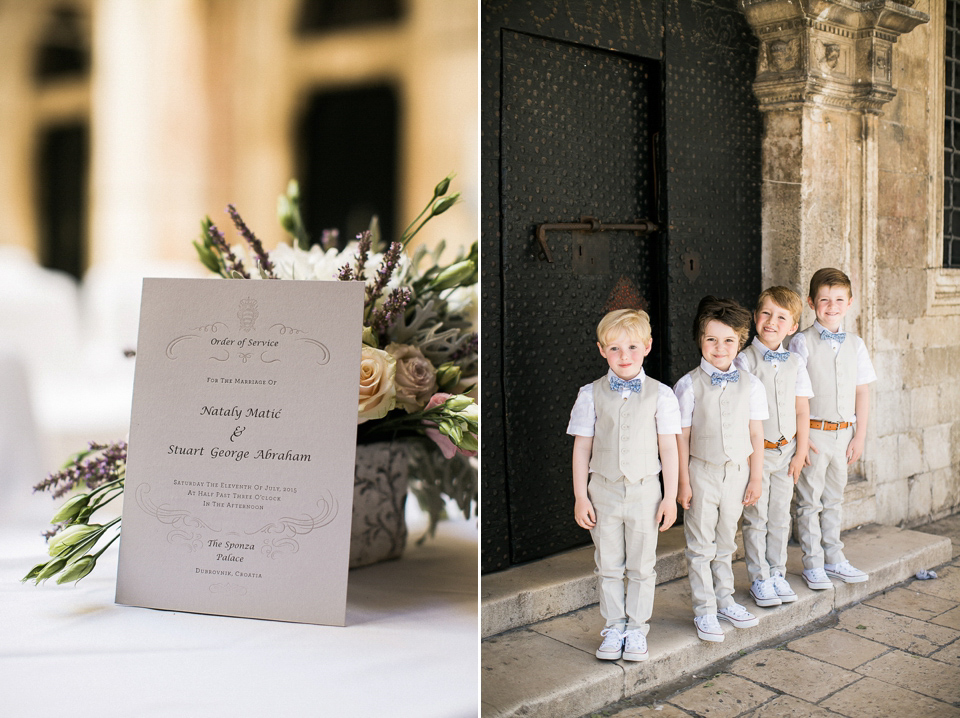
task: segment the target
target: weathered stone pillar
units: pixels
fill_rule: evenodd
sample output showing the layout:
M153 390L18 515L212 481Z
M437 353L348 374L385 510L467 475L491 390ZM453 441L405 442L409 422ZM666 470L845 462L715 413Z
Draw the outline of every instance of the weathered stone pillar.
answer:
M754 90L765 119L762 153L763 284L780 284L794 288L806 298L810 276L821 266L839 267L852 278L855 302L845 325L862 335L872 353L875 332L878 169L877 119L885 103L897 95L893 83L893 52L897 38L930 18L912 7L915 0L741 0L741 7L761 44ZM876 519L875 461L869 451L852 473L867 479L849 484L845 502L844 525L848 527ZM809 325L814 315L807 309L801 326Z

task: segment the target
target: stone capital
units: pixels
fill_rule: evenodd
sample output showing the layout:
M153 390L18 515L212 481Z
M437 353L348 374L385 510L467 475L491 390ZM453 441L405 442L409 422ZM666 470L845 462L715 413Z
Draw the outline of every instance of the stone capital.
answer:
M760 44L754 90L762 110L787 109L808 105L879 114L883 106L896 95L892 76L894 44L899 36L930 20L929 15L913 8L914 0L740 0L740 5Z

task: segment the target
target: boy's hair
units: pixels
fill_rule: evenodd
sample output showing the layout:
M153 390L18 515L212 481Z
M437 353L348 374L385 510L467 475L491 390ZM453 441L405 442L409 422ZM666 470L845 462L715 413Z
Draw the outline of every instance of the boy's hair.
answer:
M708 295L700 300L693 326L693 338L699 347L707 324L713 320L719 321L733 329L739 337L739 350L746 344L753 321L753 317L748 310L732 299L723 299Z
M651 337L650 317L645 311L636 309L621 309L609 312L602 318L597 327L597 338L601 345L606 346L606 338L612 334L621 330L625 331L629 336L644 344L650 341Z
M759 312L763 305L765 300L769 298L777 306L789 311L796 323L800 322L801 317L804 305L801 296L793 290L782 286L774 286L766 289L759 295L756 306L755 313Z
M815 299L820 288L825 286L829 287L833 287L837 286L846 288L852 299L852 285L850 279L845 273L838 269L832 268L821 268L814 273L810 280L809 293L809 297L811 300Z

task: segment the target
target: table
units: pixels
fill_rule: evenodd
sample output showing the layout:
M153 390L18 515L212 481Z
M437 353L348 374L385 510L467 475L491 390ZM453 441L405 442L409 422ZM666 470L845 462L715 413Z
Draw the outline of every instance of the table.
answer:
M475 519L443 522L436 538L416 547L423 526L414 526L404 558L350 572L346 628L330 627L153 610L114 604L117 544L106 552L94 572L74 586L19 584L19 579L36 563L46 559L41 532L58 504L47 496L24 493L18 500L0 506L0 715L12 718L58 715L130 718L286 716L405 716L449 718L478 715L478 674L479 666L477 528Z

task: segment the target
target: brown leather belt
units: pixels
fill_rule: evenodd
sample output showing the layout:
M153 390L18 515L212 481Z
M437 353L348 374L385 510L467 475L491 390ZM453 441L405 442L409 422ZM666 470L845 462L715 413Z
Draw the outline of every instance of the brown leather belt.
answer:
M764 449L778 449L788 444L792 439L781 438L778 442L771 442L764 439Z
M853 422L833 422L822 420L810 420L810 428L815 429L829 431L834 431L854 426Z

